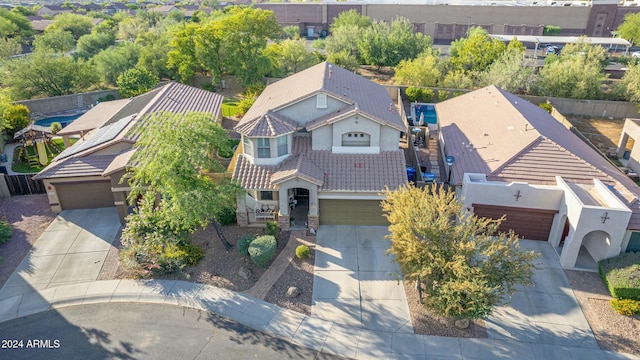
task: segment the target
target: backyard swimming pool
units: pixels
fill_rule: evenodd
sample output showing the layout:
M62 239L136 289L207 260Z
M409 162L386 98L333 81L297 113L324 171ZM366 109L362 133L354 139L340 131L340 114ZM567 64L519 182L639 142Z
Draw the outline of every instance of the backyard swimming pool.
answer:
M430 124L434 125L437 124L437 117L434 105L432 104L412 104L412 114L414 121L414 125L418 125L420 120L421 116L424 116L424 120L425 124Z
M63 128L81 116L83 114L76 114L74 115L62 116L58 116L50 117L39 120L35 122L36 125L45 126L49 127L52 123L56 122L60 122Z

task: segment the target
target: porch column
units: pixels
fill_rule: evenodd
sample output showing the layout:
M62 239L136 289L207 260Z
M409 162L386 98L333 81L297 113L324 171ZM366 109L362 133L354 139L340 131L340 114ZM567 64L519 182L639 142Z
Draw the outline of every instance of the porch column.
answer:
M574 268L582 242L584 235L581 231L576 233L572 228L570 230L566 240L564 244L560 258L560 263L563 268Z
M246 206L245 194L244 193L237 197L237 199L236 220L238 225L241 226L245 227L249 225L249 221Z

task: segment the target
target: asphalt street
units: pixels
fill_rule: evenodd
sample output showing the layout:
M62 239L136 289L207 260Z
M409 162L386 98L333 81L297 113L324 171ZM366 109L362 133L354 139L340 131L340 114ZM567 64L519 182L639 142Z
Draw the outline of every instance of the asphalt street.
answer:
M66 307L0 323L0 359L191 359L334 359L340 358L310 350L264 334L233 321L208 312L171 305L128 303L106 303Z

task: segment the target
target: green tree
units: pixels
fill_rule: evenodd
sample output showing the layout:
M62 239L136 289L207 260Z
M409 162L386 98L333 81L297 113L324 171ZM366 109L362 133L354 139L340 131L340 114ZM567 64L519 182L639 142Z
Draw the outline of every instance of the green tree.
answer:
M28 108L24 105L20 104L8 104L4 109L3 113L4 125L4 129L10 139L12 139L14 134L18 131L28 126L30 122L30 112Z
M214 182L207 172L223 172L226 168L213 156L219 149L230 150L227 132L215 120L211 114L190 112L178 114L164 112L152 114L143 119L135 131L141 135L134 146L136 150L130 162L137 165L132 168L129 183L132 189L128 200L134 203L140 194L153 203L159 193L160 199L152 212L158 217L153 226L159 227L160 232L177 234L190 233L201 227L206 226L213 218L213 225L217 225L215 215L221 208L234 207L240 189L226 177ZM198 144L198 146L189 146L189 151L185 151L185 144ZM226 242L223 235L221 241Z
M471 74L468 73L461 70L455 70L447 72L442 80L439 85L439 87L454 89L472 89L474 85L474 80Z
M196 54L196 33L200 27L200 24L194 23L184 23L174 29L170 45L172 49L168 54L167 66L175 70L179 76L180 81L184 83L191 81L195 74L203 72L204 70Z
M617 36L619 36L631 42L632 44L637 45L640 41L640 13L630 13L625 15L623 23L619 25L615 32Z
M283 28L283 32L286 36L286 38L295 40L300 38L300 30L299 26L295 25L290 25L292 26L287 26Z
M229 16L225 17L220 20L223 30L223 39L222 50L226 57L225 67L235 74L239 82L245 87L256 83L269 71L270 65L269 60L262 53L266 46L268 40L278 38L281 32L281 28L273 12L256 8L242 7L234 7L229 10Z
M467 72L481 72L486 70L500 55L507 47L502 41L491 38L486 30L480 27L470 28L467 38L461 38L451 43L450 51L451 57L451 63L456 70L461 70Z
M15 99L29 99L36 96L47 97L71 94L88 90L88 88L97 83L98 77L94 70L88 63L80 61L76 62L71 57L59 55L49 52L36 52L30 56L13 60L5 64L5 74L0 80L10 93L11 97Z
M357 58L346 51L342 51L337 53L332 53L327 56L327 61L346 69L355 72L359 69L360 64Z
M332 29L331 35L327 37L324 41L325 46L324 47L328 56L335 55L341 53L346 53L346 55L354 58L360 63L360 52L358 48L358 39L360 39L366 28L362 28L355 25L346 24Z
M355 26L362 29L367 28L371 26L371 20L368 16L364 16L360 14L356 9L351 9L341 12L336 18L335 16L333 23L329 26L332 33L338 28L345 26Z
M73 56L78 58L89 59L101 51L115 44L115 37L113 33L97 32L93 32L79 38L77 44L77 49Z
M501 303L505 295L511 295L518 285L530 285L532 273L535 268L534 260L538 255L532 251L522 251L519 247L517 234L496 234L500 220L496 221L477 217L467 212L456 198L454 192L440 188L433 190L426 188L421 189L410 186L393 191L386 191L382 206L390 223L391 253L395 255L404 279L414 281L425 294L425 306L445 316L455 318L484 318L491 314L492 309Z
M541 69L536 86L538 94L547 96L564 97L579 99L598 99L602 96L601 86L608 76L604 74L604 63L602 51L595 47L584 48L585 44L568 44L563 50L561 56L555 56L551 55L547 57L544 67Z
M77 40L82 36L90 33L93 27L93 23L91 19L85 16L71 13L63 13L58 15L54 18L53 23L46 28L44 32L60 30L67 31L71 32L76 40Z
M116 38L122 40L135 41L139 34L143 33L149 30L149 26L147 22L146 22L141 19L133 17L127 17L118 23L118 28Z
M637 104L640 103L640 64L630 64L628 68L621 80L617 86L619 92L624 98L626 100Z
M12 8L11 11L22 15L26 17L30 16L34 16L36 15L34 10L31 8L20 5L19 5Z
M416 58L421 53L430 47L431 43L429 38L420 33L414 33L412 23L406 18L399 17L393 20L391 24L375 21L371 27L366 29L358 42L358 48L362 57L366 64L377 66L379 68L382 66L397 66L401 60Z
M127 42L116 46L111 47L100 52L92 58L92 62L95 66L97 72L100 76L102 81L111 85L115 85L118 77L121 74L126 70L135 67L139 60L141 50L141 46L131 42Z
M291 75L319 63L318 57L313 53L308 51L304 40L292 40L288 39L278 43L270 44L265 51L265 54L270 58L275 70L273 76L279 77L283 77Z
M159 80L157 76L144 68L130 68L117 77L117 84L119 93L122 98L127 98L139 95L147 92L153 88L154 86L158 84Z
M30 21L23 15L18 12L14 12L0 7L0 36L3 37L16 38L14 37L26 38L34 35Z
M33 41L33 45L36 51L45 51L50 50L54 52L60 52L65 53L73 50L76 44L76 40L71 32L61 29L44 32L40 35L36 35Z
M491 64L487 70L480 75L480 85L484 86L495 85L509 92L518 94L530 92L535 82L534 67L525 63L524 52L518 48L509 48L504 52Z
M14 55L20 54L22 50L21 42L21 38L8 38L4 37L0 39L0 59L8 58Z
M168 52L172 50L169 44L171 37L170 33L161 31L158 29L153 29L145 33L141 33L135 43L142 46L139 57L138 66L146 69L157 75L160 78L175 78L175 74L168 66Z
M415 59L402 60L395 68L395 82L399 84L426 87L435 87L441 80L443 75L441 69L439 55L431 51L426 51Z

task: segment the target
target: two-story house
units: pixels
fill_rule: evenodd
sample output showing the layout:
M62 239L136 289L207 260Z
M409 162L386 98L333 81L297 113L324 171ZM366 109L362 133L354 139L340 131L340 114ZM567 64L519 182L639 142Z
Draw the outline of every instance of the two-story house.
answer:
M404 152L399 146L401 132L405 129L405 124L385 88L338 66L324 62L268 86L234 129L243 136L236 160L232 165L233 177L247 192L237 200L237 219L241 226L264 222L269 219L277 219L282 229L305 224L315 229L324 224L388 225L380 206L384 188L394 189L407 182Z

